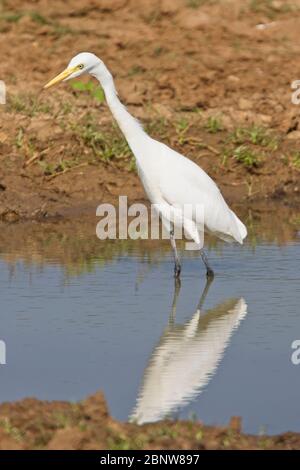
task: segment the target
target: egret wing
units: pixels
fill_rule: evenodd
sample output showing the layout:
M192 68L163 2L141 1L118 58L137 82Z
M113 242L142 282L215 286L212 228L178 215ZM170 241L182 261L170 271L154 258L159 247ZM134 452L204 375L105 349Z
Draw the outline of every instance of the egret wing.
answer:
M247 232L244 225L228 206L215 182L210 178L208 174L192 161L163 144L160 150L160 163L161 169L159 183L162 196L169 204L175 207L182 206L189 204L196 208L196 205L202 206L204 213L204 223L206 230L227 241L234 239L241 243ZM196 209L193 213L195 218Z

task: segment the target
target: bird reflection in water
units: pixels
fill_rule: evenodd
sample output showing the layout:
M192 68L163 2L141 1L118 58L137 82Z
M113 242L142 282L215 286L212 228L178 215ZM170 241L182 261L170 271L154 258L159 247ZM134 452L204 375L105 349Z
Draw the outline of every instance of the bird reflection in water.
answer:
M153 352L145 371L135 407L129 419L138 423L154 422L164 418L188 403L204 389L218 368L233 333L247 313L247 305L244 299L228 299L215 307L204 312L202 308L212 280L208 279L195 312L190 320L183 324L176 324L176 307L181 284L176 283L172 308L167 326Z

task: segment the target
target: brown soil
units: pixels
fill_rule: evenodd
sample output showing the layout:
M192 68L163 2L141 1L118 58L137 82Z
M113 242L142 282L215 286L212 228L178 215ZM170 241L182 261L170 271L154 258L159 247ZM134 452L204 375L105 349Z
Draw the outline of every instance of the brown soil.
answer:
M57 450L80 449L89 450L114 449L118 450L137 449L284 449L300 449L300 434L290 432L275 436L256 436L246 435L241 432L241 420L237 417L232 418L227 427L217 427L205 426L201 422L183 421L167 421L139 426L133 423L122 423L113 419L109 414L103 394L100 392L79 403L58 402L46 402L30 398L14 403L5 403L0 405L0 450L46 449Z
M141 119L151 134L194 159L217 181L229 202L277 199L298 205L300 201L300 154L298 150L300 108L291 103L291 83L298 78L300 1L262 0L129 0L35 1L12 0L0 2L1 79L6 81L7 105L0 105L0 216L5 221L93 211L99 202L113 200L120 194L127 194L130 200L142 200L144 194L134 168L132 158L119 133L112 125L112 120L106 105L97 101L89 91L76 91L69 82L43 92L41 86L65 67L72 56L82 50L93 51L103 59L115 76L120 96L134 115ZM266 29L255 28L259 23L270 23Z

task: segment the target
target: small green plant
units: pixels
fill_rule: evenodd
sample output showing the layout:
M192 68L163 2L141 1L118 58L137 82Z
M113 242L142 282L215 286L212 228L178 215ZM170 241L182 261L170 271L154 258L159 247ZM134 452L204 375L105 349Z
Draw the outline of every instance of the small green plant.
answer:
M51 24L50 20L49 20L38 12L34 11L33 11L29 13L29 15L33 21L34 21L39 24L44 25L46 25Z
M295 152L292 156L292 164L295 168L300 169L300 152Z
M116 438L109 438L108 443L109 441L109 449L114 450L128 450L133 448L132 442L125 436L121 435L119 436L114 437Z
M175 125L176 132L179 144L182 145L185 143L186 143L186 134L190 126L190 125L187 119L183 117L179 119Z
M59 428L66 428L66 427L71 425L71 421L69 417L63 413L61 412L54 412L53 415L53 417L55 421L56 426Z
M15 140L17 148L21 148L23 147L24 139L24 132L23 128L19 128L16 136L16 142Z
M276 150L278 147L278 139L272 135L268 130L263 127L254 125L247 128L236 128L231 134L229 140L238 145L247 144L251 144L263 147L267 147L271 150Z
M220 132L223 128L222 122L220 118L216 116L210 116L207 121L206 127L209 133L216 134L214 133Z
M23 114L29 117L32 117L39 113L43 113L47 114L51 112L51 108L49 104L40 100L36 97L32 95L28 94L24 95L18 94L20 95L10 95L8 101L8 109L10 112L14 112L18 113Z
M203 430L200 429L196 434L195 437L197 442L201 442L203 439L204 435Z
M244 166L248 169L254 168L258 167L261 163L261 157L255 152L252 149L245 145L243 145L236 148L233 153L233 158Z
M255 13L259 13L267 15L271 19L275 18L276 13L288 13L292 11L298 7L294 6L288 1L284 2L280 2L280 4L274 0L251 0L250 5L250 9Z
M176 130L179 132L186 132L189 127L189 121L185 118L183 117L179 119L176 124Z
M52 33L58 36L60 36L71 33L74 34L75 32L70 28L66 26L62 25L58 22L52 20L45 17L36 11L22 11L16 12L11 11L7 12L0 12L0 21L10 23L17 23L22 18L28 16L31 20L40 25L49 25L52 29Z
M27 114L28 110L27 105L23 97L22 97L18 95L14 96L15 95L11 95L9 98L8 105L9 110L16 111L14 112Z
M0 420L0 427L2 427L6 433L12 437L17 441L19 442L22 441L23 437L23 436L20 430L12 425L8 417Z
M0 20L2 20L11 23L15 23L19 21L22 18L23 14L24 13L18 12L17 13L11 12L5 12L0 14Z
M158 47L155 47L153 52L154 56L158 57L164 53L165 51L166 53L166 49L165 48L161 46L156 46Z
M92 149L94 156L102 160L107 162L113 159L127 159L133 156L126 141L122 136L119 131L115 128L108 132L100 131L96 125L92 122L88 122L85 126L74 128L77 133L83 140L86 145Z
M130 77L141 73L144 72L144 68L142 66L138 65L135 65L131 67L128 72L128 76Z
M129 163L128 169L130 172L137 173L137 167L136 162L134 158L132 158Z
M187 0L187 6L191 8L195 8L195 9L200 7L201 6L205 4L212 4L213 2L213 0Z
M167 120L163 117L158 117L160 118L153 119L146 124L145 129L149 134L160 138L163 139L167 139L168 135L167 134L167 130L168 124Z
M39 160L38 162L42 169L45 176L51 176L66 172L66 170L68 170L78 165L78 159L60 159L59 162L52 163L43 160Z
M60 110L61 114L65 116L66 115L71 113L73 109L73 107L71 103L65 101L61 103Z
M278 140L273 136L269 133L269 131L262 127L256 126L254 125L248 129L249 137L250 141L255 145L259 145L264 147L268 147L271 150L276 150L278 147Z
M97 102L102 103L103 103L105 98L103 90L99 85L97 85L92 81L85 82L79 81L77 81L73 83L72 82L71 87L76 91L83 91L88 92L89 95L96 99Z

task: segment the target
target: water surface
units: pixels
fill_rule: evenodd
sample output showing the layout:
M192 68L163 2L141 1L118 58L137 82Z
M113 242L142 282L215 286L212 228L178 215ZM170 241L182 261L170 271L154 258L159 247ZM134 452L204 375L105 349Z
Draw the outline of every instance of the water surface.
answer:
M300 242L297 233L297 216L288 214L286 221L279 226L274 215L262 226L248 219L250 234L248 242L243 246L220 243L211 246L208 253L216 272L215 281L205 290L205 272L197 255L182 251L183 269L181 287L174 285L172 258L167 242L100 242L94 235L94 223L76 222L3 226L0 235L0 284L1 306L0 339L6 342L6 365L0 365L1 401L10 401L29 396L50 400L56 399L79 400L100 389L104 391L112 416L122 420L133 419L139 422L156 421L167 416L184 418L196 416L208 424L226 424L232 415L242 416L244 431L253 433L266 432L300 431L299 401L300 367L291 363L291 342L300 338L299 285Z

